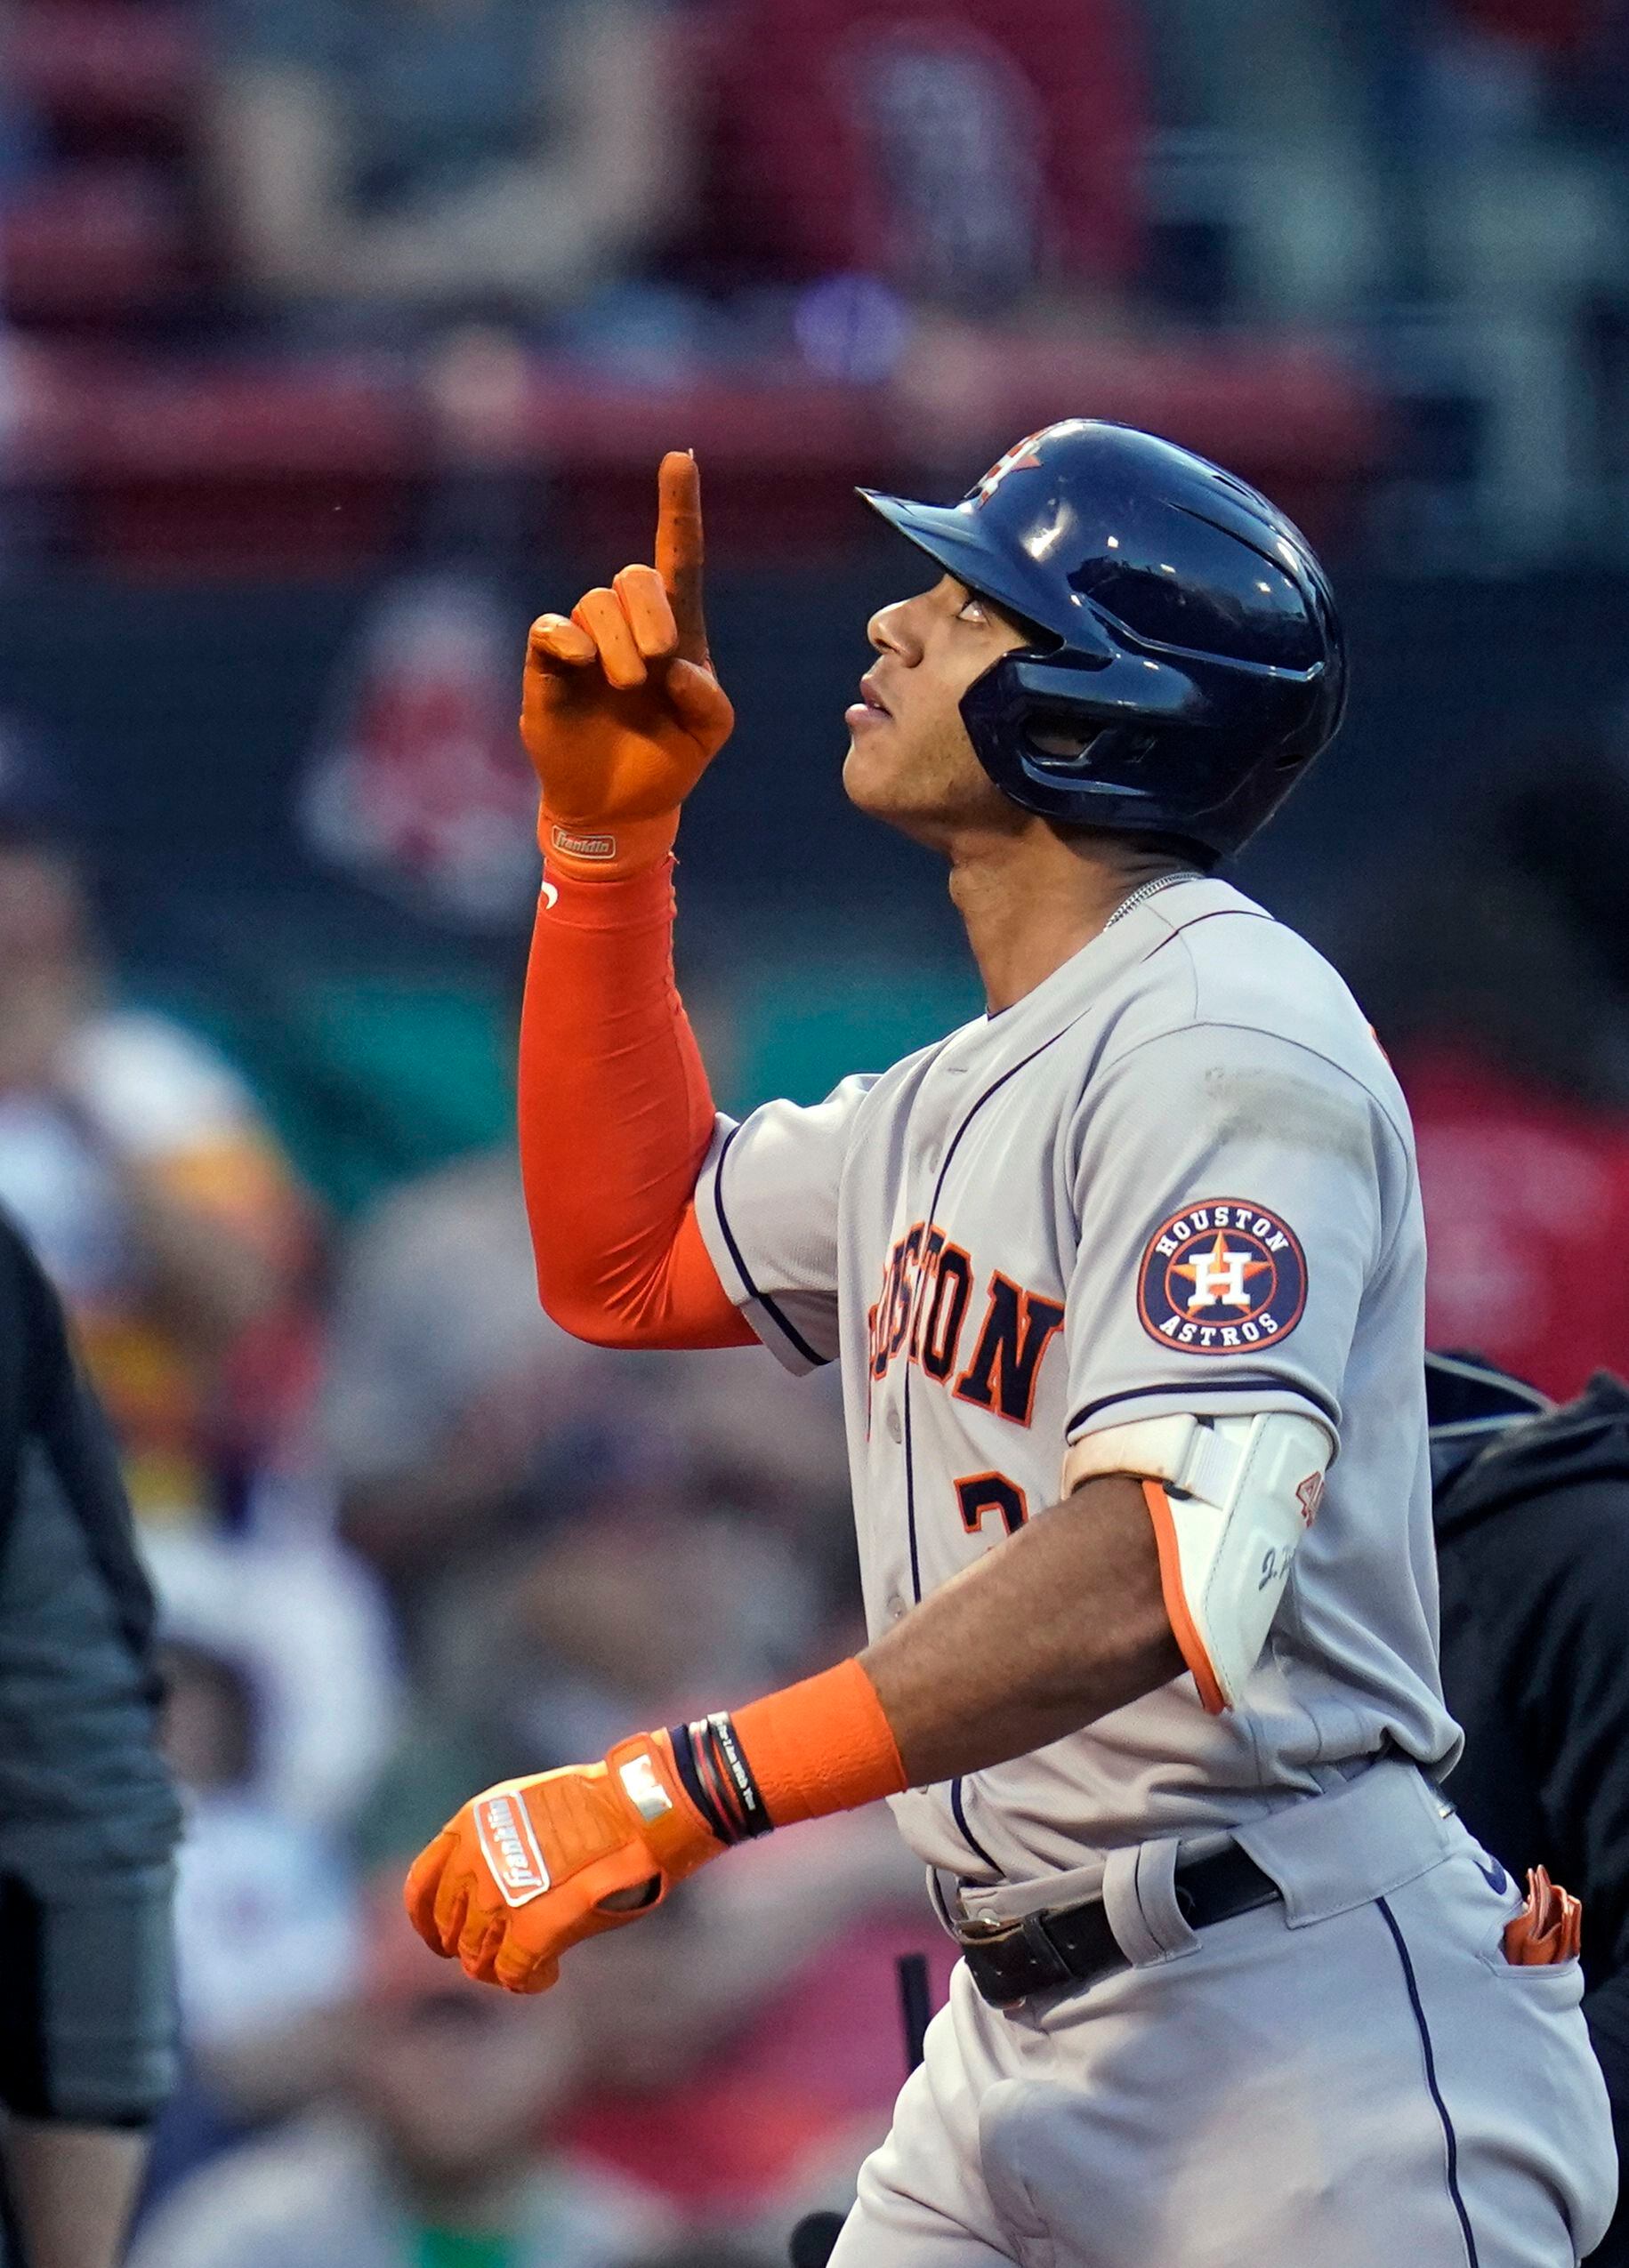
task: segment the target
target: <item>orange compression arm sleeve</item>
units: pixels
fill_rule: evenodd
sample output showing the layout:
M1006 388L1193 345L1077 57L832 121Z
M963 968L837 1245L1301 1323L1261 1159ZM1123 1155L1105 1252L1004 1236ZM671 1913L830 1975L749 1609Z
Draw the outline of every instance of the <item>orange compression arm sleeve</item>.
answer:
M589 879L551 868L534 931L522 1017L519 1082L520 1154L543 1307L567 1331L593 1343L621 1347L698 1348L755 1344L754 1332L726 1294L704 1243L692 1202L698 1174L714 1130L714 1110L704 1067L673 980L672 860L621 878Z

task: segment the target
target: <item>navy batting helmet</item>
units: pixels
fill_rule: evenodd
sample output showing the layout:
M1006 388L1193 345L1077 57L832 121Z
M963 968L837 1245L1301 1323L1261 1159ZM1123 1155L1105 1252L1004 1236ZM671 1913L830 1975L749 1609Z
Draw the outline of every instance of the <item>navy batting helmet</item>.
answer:
M956 506L931 506L862 490L867 502L944 569L1033 631L1031 641L993 664L964 695L960 710L979 760L999 788L1020 807L1060 822L1173 838L1213 862L1238 849L1265 820L1338 729L1346 692L1343 639L1330 588L1306 540L1285 516L1244 482L1175 445L1122 425L1078 418L1054 424L1010 450Z

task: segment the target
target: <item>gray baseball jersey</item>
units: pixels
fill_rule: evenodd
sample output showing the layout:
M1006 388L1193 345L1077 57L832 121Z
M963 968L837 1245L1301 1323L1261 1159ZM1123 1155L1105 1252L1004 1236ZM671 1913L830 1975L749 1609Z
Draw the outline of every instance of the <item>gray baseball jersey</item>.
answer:
M1389 1748L1436 1772L1453 1761L1459 1737L1440 1698L1423 1374L1424 1242L1410 1130L1399 1088L1337 974L1304 942L1225 882L1194 876L1147 894L1013 1008L966 1026L876 1078L853 1077L814 1108L774 1102L718 1131L697 1196L704 1234L723 1283L770 1349L793 1368L842 1363L865 1603L874 1635L1061 1494L1070 1444L1140 1417L1286 1411L1318 1420L1336 1444L1322 1500L1296 1557L1263 1654L1232 1713L1208 1716L1188 1674L1069 1739L999 1767L895 1799L901 1830L926 1862L968 1883L1031 1880L1129 1844L1242 1822L1336 1782L1342 1765Z

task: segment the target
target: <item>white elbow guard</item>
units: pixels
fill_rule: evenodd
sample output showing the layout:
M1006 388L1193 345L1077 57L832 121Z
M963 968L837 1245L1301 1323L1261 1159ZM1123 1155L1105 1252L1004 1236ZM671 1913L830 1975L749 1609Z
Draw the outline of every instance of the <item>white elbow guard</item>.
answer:
M1164 1598L1174 1636L1206 1709L1215 1714L1232 1707L1261 1653L1301 1538L1315 1516L1334 1443L1325 1428L1308 1419L1278 1411L1235 1418L1177 1415L1136 1421L1088 1436L1069 1451L1063 1472L1066 1494L1088 1477L1119 1473L1141 1479L1156 1532Z

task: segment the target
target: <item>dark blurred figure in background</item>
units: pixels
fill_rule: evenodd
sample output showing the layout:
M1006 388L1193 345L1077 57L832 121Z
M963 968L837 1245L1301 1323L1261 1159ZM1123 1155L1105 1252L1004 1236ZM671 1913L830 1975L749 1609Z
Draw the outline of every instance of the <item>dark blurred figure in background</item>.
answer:
M1181 217L1220 222L1226 230L1226 286L1244 310L1270 322L1345 320L1382 287L1387 251L1378 124L1368 93L1398 11L1362 0L1145 0L1141 10L1167 115L1182 138L1165 155L1189 160L1181 172Z
M1557 1408L1520 1381L1472 1358L1428 1355L1427 1377L1440 1588L1442 1673L1447 1701L1466 1733L1465 1753L1446 1787L1474 1835L1521 1879L1540 1863L1584 1901L1584 2009L1612 2103L1621 2161L1629 2142L1629 1387L1601 1372L1579 1398ZM1591 2259L1603 2268L1629 2264L1629 2203L1621 2201L1613 2226Z
M425 319L497 312L535 321L606 288L637 265L670 216L685 168L665 34L650 0L218 0L215 95L206 123L208 158L228 250L251 305L317 335L353 336L393 310Z
M770 289L795 299L794 328L803 354L834 376L885 378L903 356L923 386L951 387L984 334L1027 329L1058 337L1117 322L1143 246L1137 157L1144 121L1133 23L1118 0L1006 0L1000 9L953 0L722 0L702 45L704 176L700 253L705 271L744 291Z
M168 1638L160 1653L165 1685L164 1747L186 1807L175 1902L176 1956L186 2058L178 2091L156 2133L149 2186L161 2192L214 2153L333 2083L336 2010L350 1994L358 1947L357 1901L339 1838L277 1798L263 1754L277 1721L256 1682L254 1661L227 1636L196 1630L184 1641Z
M58 1299L16 1228L0 1214L0 2155L29 2268L114 2268L141 2176L149 2127L173 2085L176 2055L170 1915L178 1807L155 1740L156 1681L150 1651L152 1600L134 1552L129 1508L101 1415L76 1370Z
M334 2099L184 2182L149 2217L132 2256L131 2268L613 2268L660 2237L665 2223L649 2199L542 2138L593 2064L593 2011L581 1994L546 2003L482 1995L405 1935L382 1902L369 1926L361 1989L343 2017Z
M1624 877L1629 873L1629 766L1614 755L1572 743L1536 747L1485 795L1426 868L1407 873L1388 903L1383 943L1356 985L1395 1060L1414 1117L1428 1232L1428 1339L1437 1346L1470 1346L1557 1397L1576 1393L1601 1363L1629 1373L1629 1273L1613 1257L1629 1248L1629 925L1624 919Z
M116 1431L137 1517L156 1524L209 1520L263 1443L245 1436L272 1428L291 1352L286 1334L311 1229L307 1202L245 1085L211 1048L169 1018L117 1003L96 949L81 877L27 801L11 800L5 765L12 743L0 740L0 1200L17 1215L64 1298Z
M833 1586L851 1586L845 1469L835 1405L727 1362L641 1364L570 1339L541 1311L514 1151L508 1146L470 1154L396 1186L354 1225L340 1251L320 1410L320 1458L336 1485L343 1532L390 1586L420 1670L434 1672L424 1643L434 1622L475 1618L468 1663L477 1687L490 1691L487 1656L511 1625L515 1600L532 1595L573 1599L572 1581L545 1577L548 1552L624 1525L642 1498L656 1530L683 1531L698 1559L716 1515L727 1517L745 1582L754 1561L791 1546L819 1564ZM595 1623L565 1610L566 1629L532 1629L523 1642L526 1660L565 1661ZM801 1633L810 1602L798 1590L771 1599L767 1622ZM658 1667L612 1619L611 1654L648 1676ZM637 1628L643 1583L636 1579L620 1610ZM663 1549L633 1553L641 1566L667 1564ZM528 1683L520 1669L507 1684L512 1704ZM490 1598L484 1585L498 1552L502 1572Z
M730 253L778 277L870 272L915 302L995 319L1125 281L1141 246L1133 159L1143 119L1130 21L1117 0L1012 0L997 12L962 0L725 0L712 16L721 189L730 194Z
M412 1615L415 1589L435 1588L452 1570L537 1518L553 1439L578 1420L586 1421L608 1360L568 1338L539 1308L516 1162L507 1149L476 1154L394 1187L353 1229L342 1253L321 1407L323 1455L337 1486L346 1535L381 1571Z

